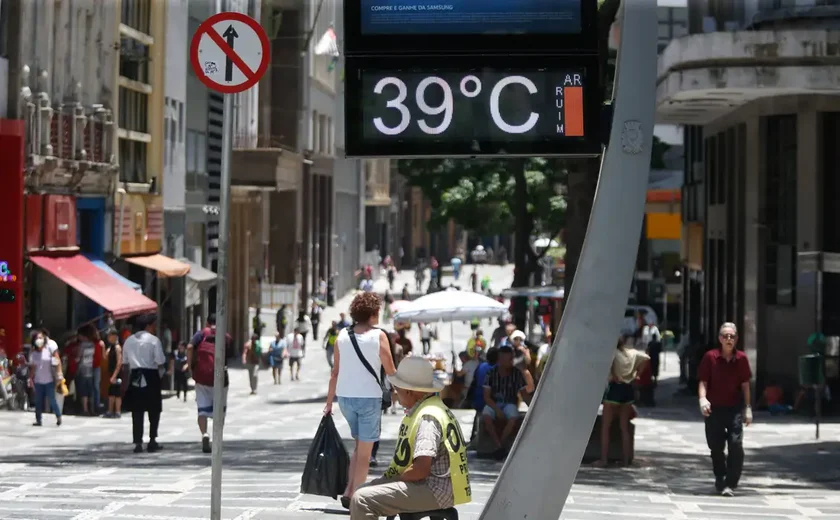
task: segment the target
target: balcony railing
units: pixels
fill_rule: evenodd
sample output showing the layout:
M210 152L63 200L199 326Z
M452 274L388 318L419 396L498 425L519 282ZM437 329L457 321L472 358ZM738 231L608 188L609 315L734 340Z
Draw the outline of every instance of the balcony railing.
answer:
M274 148L295 151L284 143L286 136L278 135L271 135L271 136L247 134L236 134L233 139L233 149L261 149Z

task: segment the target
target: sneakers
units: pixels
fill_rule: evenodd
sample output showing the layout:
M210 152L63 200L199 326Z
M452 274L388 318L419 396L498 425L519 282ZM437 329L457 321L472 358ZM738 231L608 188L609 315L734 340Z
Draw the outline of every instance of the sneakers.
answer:
M369 466L372 467L376 467L378 466L378 462L376 458L372 457L371 457L369 461Z
M725 482L725 478L720 477L715 479L715 489L717 493L721 493L726 486Z
M203 453L212 453L212 448L209 435L204 435L202 439L202 449Z
M733 497L736 495L735 494L731 487L725 486L721 492L721 496L726 497Z

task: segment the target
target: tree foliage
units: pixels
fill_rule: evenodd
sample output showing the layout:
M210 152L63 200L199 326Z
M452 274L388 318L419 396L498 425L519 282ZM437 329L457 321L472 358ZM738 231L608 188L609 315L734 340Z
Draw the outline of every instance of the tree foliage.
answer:
M432 215L428 225L430 229L441 229L450 219L468 230L480 235L508 234L515 231L515 211L518 205L524 204L534 233L556 235L565 223L565 171L558 161L540 158L533 158L525 160L524 171L519 161L500 159L422 159L400 160L398 166L399 172L407 178L409 184L420 188L432 206ZM524 201L516 200L516 178L519 174L525 177L527 195Z

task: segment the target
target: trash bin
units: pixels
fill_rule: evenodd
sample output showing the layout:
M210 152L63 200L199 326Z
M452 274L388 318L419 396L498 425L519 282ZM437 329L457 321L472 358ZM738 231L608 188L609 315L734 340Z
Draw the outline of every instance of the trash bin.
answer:
M820 354L808 354L799 356L798 363L799 381L801 386L807 387L821 385L825 384L824 365L824 357Z

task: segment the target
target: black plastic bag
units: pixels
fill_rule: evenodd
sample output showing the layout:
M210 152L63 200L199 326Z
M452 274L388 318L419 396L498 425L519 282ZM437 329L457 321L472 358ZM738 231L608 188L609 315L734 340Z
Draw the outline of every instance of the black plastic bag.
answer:
M348 482L347 475L350 457L336 428L331 415L325 415L322 420L308 452L307 460L302 477L300 492L304 494L327 496L334 499L344 493Z

